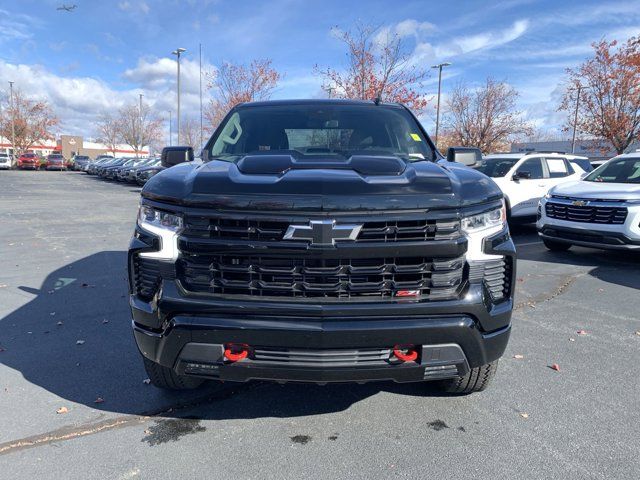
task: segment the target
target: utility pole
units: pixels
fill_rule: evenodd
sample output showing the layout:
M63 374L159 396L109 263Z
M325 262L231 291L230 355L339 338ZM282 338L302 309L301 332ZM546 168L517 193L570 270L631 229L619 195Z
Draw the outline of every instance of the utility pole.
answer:
M9 80L10 90L10 103L11 117L12 139L12 154L11 165L13 166L15 159L16 155L15 142L15 116L13 96L13 86L14 82Z
M140 149L142 149L143 145L142 144L143 135L142 131L143 125L142 101L143 94L139 94L139 127L138 132L139 136L138 139L138 144L140 145Z
M437 149L438 142L439 123L440 107L441 87L442 71L443 67L446 67L452 64L448 62L444 62L437 65L434 65L430 68L436 68L439 70L438 77L438 84L437 105L437 109L436 124L434 142Z
M577 93L576 99L576 103L574 117L573 131L572 140L572 148L571 153L575 153L576 132L577 130L577 122L579 106L580 96L581 92L584 87L579 83L575 89Z
M203 108L202 85L202 45L200 42L199 47L199 85L200 107L200 146L202 149L203 141Z
M180 145L180 124L181 120L180 105L180 57L182 53L186 52L186 48L178 48L171 53L177 56L177 144Z

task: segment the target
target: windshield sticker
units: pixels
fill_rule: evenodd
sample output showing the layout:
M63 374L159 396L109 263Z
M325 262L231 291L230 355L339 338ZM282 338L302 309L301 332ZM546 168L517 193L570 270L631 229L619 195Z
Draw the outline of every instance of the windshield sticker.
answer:
M410 133L411 138L415 141L418 142L422 141L420 136L418 134L414 133Z

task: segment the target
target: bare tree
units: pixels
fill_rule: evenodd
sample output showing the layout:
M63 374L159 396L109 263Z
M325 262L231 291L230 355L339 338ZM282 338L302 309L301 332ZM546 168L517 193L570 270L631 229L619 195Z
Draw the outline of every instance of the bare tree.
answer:
M196 150L200 147L200 126L199 122L192 118L187 118L181 122L181 128L180 137L182 144L186 146L190 146Z
M623 45L618 46L616 41L608 42L604 40L593 44L594 55L577 68L567 70L570 85L561 102L559 110L568 112L568 130L573 129L577 107L577 116L576 129L589 135L607 140L617 153L623 153L640 134L640 42L635 38L631 38Z
M15 146L14 159L23 152L43 142L54 138L53 129L60 123L59 119L46 101L38 101L27 98L21 91L16 89L13 93L13 109L9 95L2 99L1 109L3 113L0 119L0 136L12 139L12 123L15 127Z
M272 62L269 58L260 60L253 60L248 66L226 62L215 72L206 73L208 80L208 88L212 91L213 97L205 113L211 129L215 129L229 110L239 103L268 99L271 95L282 77L282 74L272 67Z
M341 98L374 99L379 98L387 101L404 103L417 114L422 113L429 104L422 87L422 83L429 75L429 71L412 63L401 36L386 29L380 33L379 29L368 25L358 24L354 31L338 31L338 38L346 45L348 62L346 69L342 71L329 67L321 69L316 65L315 70L324 80L322 87L329 95Z
M113 154L115 156L118 144L121 143L122 136L121 131L121 127L118 121L108 112L104 112L100 117L96 125L96 130L97 136L102 143L104 143Z
M152 113L151 109L148 105L143 103L141 109L139 104L125 106L119 110L119 114L118 124L121 137L126 144L132 147L138 157L143 147L157 143L162 136L161 125L161 120Z
M514 88L503 82L488 78L482 87L474 89L463 83L459 83L450 94L446 102L446 109L443 119L444 131L453 143L462 146L474 146L480 148L484 153L505 148L513 137L519 135L531 135L533 131L533 126L524 120L521 113L516 108L516 100L519 94Z

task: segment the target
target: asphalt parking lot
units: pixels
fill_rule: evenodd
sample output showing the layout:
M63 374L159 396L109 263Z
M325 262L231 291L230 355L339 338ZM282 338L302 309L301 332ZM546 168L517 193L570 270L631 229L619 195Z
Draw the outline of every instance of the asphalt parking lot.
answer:
M128 478L487 478L640 479L640 278L640 256L578 248L562 253L546 252L531 226L513 229L519 253L517 289L512 338L493 385L486 392L464 397L444 397L427 384L309 385L281 385L266 383L211 385L189 393L166 394L143 382L147 378L130 332L126 278L126 249L134 225L139 193L138 187L105 182L78 172L0 172L0 470L5 478L123 479Z

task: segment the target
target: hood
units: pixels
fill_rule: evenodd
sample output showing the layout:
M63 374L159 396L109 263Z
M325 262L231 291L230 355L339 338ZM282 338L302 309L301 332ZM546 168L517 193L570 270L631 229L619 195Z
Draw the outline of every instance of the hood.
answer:
M395 209L449 208L473 205L502 198L502 193L494 182L483 174L466 167L446 162L436 163L425 161L408 162L395 157L352 157L346 161L331 159L315 159L311 161L300 161L284 155L261 155L261 160L248 156L236 163L215 160L195 165L187 163L168 168L156 175L145 186L141 194L146 198L186 205L200 205L223 209L334 211Z
M550 193L554 195L592 199L621 200L640 200L640 184L634 184L596 182L580 180L563 183L551 189Z

